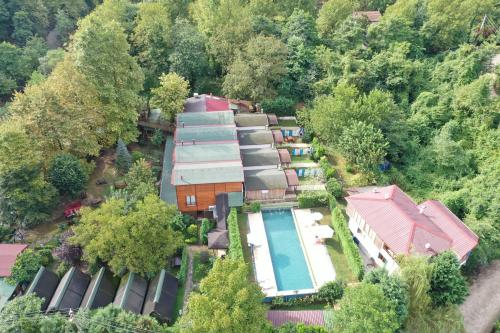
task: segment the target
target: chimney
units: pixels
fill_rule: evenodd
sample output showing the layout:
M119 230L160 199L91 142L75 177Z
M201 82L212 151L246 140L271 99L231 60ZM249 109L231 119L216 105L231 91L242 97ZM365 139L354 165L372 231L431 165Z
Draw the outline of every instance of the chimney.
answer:
M420 205L419 212L421 214L423 214L426 207L427 206L423 205L421 207Z

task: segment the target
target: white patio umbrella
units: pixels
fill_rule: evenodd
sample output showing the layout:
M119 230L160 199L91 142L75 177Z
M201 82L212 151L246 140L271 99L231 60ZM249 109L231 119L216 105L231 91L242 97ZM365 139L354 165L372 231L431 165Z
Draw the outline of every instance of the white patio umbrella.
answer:
M333 229L326 225L317 225L319 226L315 226L311 227L311 231L316 238L322 239L329 238L333 237L334 231Z
M258 236L254 233L251 233L247 234L247 241L249 245L252 245L257 246L261 245L261 242Z
M323 214L322 214L319 212L313 212L315 213L311 213L310 216L312 220L317 221L321 220L323 218Z

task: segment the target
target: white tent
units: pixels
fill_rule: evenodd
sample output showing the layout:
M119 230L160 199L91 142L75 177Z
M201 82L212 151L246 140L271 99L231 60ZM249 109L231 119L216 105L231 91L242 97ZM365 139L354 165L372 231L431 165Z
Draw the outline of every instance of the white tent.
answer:
M324 239L333 237L334 231L333 229L326 225L317 225L319 226L315 226L311 227L311 233L317 238Z

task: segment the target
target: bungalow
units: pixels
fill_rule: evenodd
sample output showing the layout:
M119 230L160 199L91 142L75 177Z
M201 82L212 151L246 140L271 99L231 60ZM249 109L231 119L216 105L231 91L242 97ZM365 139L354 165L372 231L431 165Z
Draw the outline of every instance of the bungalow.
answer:
M0 277L10 277L12 268L14 266L17 256L27 248L27 244L0 244Z
M241 150L241 156L243 164L243 170L257 170L272 169L276 169L280 167L280 158L278 150L270 148L258 148L256 149L247 149Z
M79 308L91 279L90 276L84 273L80 270L74 267L71 267L61 280L48 306L47 312L63 310L64 309L74 309Z
M184 107L184 112L187 113L211 112L220 111L230 111L231 107L230 103L226 98L210 95L204 94L200 95L196 93L194 95L186 100Z
M245 198L250 201L255 200L259 201L274 200L283 200L285 197L285 193L288 187L287 179L283 170L277 169L269 169L265 170L251 170L245 171Z
M150 281L143 308L142 313L144 315L150 315L162 322L171 322L173 318L173 314L175 306L176 298L178 287L178 280L163 269Z
M257 113L253 114L247 113L239 113L234 118L235 123L239 130L264 130L268 129L269 125L269 120L267 115L262 113Z
M30 294L32 293L39 297L45 299L41 307L41 311L45 311L47 308L56 290L59 283L59 277L53 272L49 270L42 266L39 269L35 277L28 288L26 294Z
M234 115L232 111L215 111L213 112L204 112L182 113L178 114L176 118L176 127L179 128L189 127L212 126L221 126L234 127Z
M273 133L269 130L239 130L238 133L238 138L240 149L270 148L274 148L275 144Z
M349 229L363 248L378 266L385 266L390 273L399 268L393 257L399 254L419 254L432 256L447 250L453 250L461 264L465 263L471 252L478 245L478 237L457 217L444 205L440 201L429 200L419 205L415 204L397 185L385 187L361 190L346 197L347 203L347 213L349 217Z
M233 143L237 143L238 141L236 127L234 126L230 127L208 126L206 127L193 127L177 128L174 134L174 141L176 145L206 144Z
M125 310L130 311L137 314L141 314L141 312L146 295L147 291L148 283L145 279L134 273L128 272L122 279L113 302L114 305Z
M363 17L367 19L370 24L377 23L379 22L382 16L380 12L378 11L355 11L357 12L353 12L352 16L355 18Z
M278 153L280 158L280 160L282 167L289 167L292 161L291 162L291 157L289 151L286 149L278 149Z
M101 267L99 271L93 276L91 281L82 301L81 308L88 309L94 309L100 307L104 307L107 305L112 303L120 281L112 272L108 270L104 267Z
M294 192L296 191L298 186L299 186L299 180L296 171L293 169L288 169L284 170L287 181L288 187L286 192Z

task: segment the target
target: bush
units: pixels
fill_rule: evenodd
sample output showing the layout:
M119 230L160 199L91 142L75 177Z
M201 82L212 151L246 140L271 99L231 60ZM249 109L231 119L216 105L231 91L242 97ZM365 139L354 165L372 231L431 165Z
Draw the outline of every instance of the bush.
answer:
M319 161L319 165L323 173L324 178L327 180L328 180L334 177L335 175L335 170L331 165L326 156L322 156Z
M200 230L201 238L202 243L206 245L208 242L208 233L211 229L211 224L209 220L205 218L203 220L202 218L201 226Z
M188 244L196 244L198 242L198 238L196 237L192 237L185 239L185 243Z
M349 266L356 277L360 280L362 279L364 274L364 270L363 261L360 255L359 250L357 246L354 242L346 221L341 209L337 207L332 210L332 225L335 231L339 237L343 252L346 257Z
M311 158L316 162L320 160L320 158L324 156L326 152L325 147L321 144L317 138L314 138L312 141L311 145L312 151Z
M237 212L235 208L232 208L229 215L227 220L228 224L229 234L229 256L233 259L244 260L243 251L241 242L239 229L237 217Z
M196 237L197 239L198 233L198 226L196 224L192 224L187 227L187 234L192 237Z
M320 288L316 296L317 296L318 300L332 304L333 304L338 300L342 298L346 284L343 280L338 280L336 281L332 281L327 283Z
M329 194L325 191L310 191L299 194L298 198L299 208L325 207L329 206Z
M250 204L250 208L251 212L256 213L260 212L261 210L261 204L258 202L253 202Z
M18 255L14 265L12 268L11 275L8 279L9 284L21 284L30 282L35 276L37 272L42 264L42 257L31 249L27 249Z
M328 179L327 183L326 184L326 189L329 194L336 198L340 198L342 195L342 184L336 179L332 177L333 178Z
M62 261L58 266L55 272L59 277L60 278L62 278L67 271L71 268L71 265L69 263Z
M54 260L53 256L52 255L52 250L49 248L43 248L35 252L41 257L41 265L44 266L49 266Z
M132 163L135 163L137 161L145 158L145 155L140 151L132 151L131 155L132 161Z
M161 145L164 141L164 135L162 130L160 129L156 129L151 139L151 142L155 145Z
M74 236L73 230L65 231L61 237L61 244L55 250L55 255L61 260L65 262L69 265L73 265L79 263L83 254L82 248L80 246L72 244L69 239L70 237Z
M8 226L4 225L0 225L0 242L7 242L11 239L14 234L14 229Z
M83 190L88 179L87 173L78 159L78 158L70 154L62 154L55 157L49 168L48 174L48 178L51 184L62 194L67 193L71 195L74 195Z
M182 252L181 263L177 276L178 279L180 284L182 285L185 283L186 275L187 277L188 263L188 250L186 246L185 245Z
M289 322L279 327L275 328L274 327L272 332L277 333L326 333L328 332L326 328L321 326L315 326L307 325L303 323L293 323Z
M262 100L262 108L265 113L273 113L279 116L295 116L295 107L294 109L295 102L291 99L281 96L278 97L273 99Z
M119 171L124 174L127 173L132 163L132 158L129 152L125 143L120 139L119 139L117 144L116 153L116 166Z

